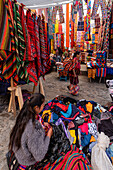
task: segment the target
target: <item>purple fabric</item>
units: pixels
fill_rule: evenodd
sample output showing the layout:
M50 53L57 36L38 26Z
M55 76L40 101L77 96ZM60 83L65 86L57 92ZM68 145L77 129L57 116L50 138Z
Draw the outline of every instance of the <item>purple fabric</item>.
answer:
M58 126L60 124L62 124L66 135L67 137L68 138L69 138L67 132L66 128L61 118L59 118L55 124Z

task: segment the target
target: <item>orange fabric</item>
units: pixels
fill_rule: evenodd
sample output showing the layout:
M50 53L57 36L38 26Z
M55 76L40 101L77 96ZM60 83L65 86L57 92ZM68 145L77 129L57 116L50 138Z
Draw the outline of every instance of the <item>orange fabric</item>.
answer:
M69 4L66 4L66 47L69 47Z

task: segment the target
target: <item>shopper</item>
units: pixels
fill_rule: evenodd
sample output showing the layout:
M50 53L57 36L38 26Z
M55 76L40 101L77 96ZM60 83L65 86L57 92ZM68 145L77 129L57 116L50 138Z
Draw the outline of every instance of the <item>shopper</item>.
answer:
M47 123L43 122L43 121L39 114L43 109L44 105L45 98L42 94L38 93L36 94L34 94L30 99L25 102L22 109L17 117L16 122L12 130L10 137L9 149L14 152L16 158L19 164L19 166L29 166L34 165L38 162L42 160L45 156L48 150L49 142L50 144L50 139L52 135L52 127ZM48 128L47 135L45 132L45 128L47 130Z
M69 51L70 61L71 59L70 63L69 72L70 85L66 87L69 89L70 94L75 95L77 95L79 90L79 86L78 85L79 81L78 76L80 73L80 65L79 56L79 52L75 52L73 56L71 51L70 53Z

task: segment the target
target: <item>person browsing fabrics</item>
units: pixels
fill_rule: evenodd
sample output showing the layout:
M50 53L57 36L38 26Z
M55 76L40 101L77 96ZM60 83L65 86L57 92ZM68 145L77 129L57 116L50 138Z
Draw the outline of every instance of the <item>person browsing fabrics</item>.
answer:
M25 102L22 109L17 117L16 122L13 128L10 136L9 149L9 150L13 151L17 160L21 167L22 165L26 166L30 166L33 165L42 160L45 156L48 150L49 142L50 144L50 139L52 135L52 128L47 122L43 122L43 121L39 114L43 109L44 107L45 98L42 94L38 93L35 93L30 99ZM47 134L46 132L47 129Z

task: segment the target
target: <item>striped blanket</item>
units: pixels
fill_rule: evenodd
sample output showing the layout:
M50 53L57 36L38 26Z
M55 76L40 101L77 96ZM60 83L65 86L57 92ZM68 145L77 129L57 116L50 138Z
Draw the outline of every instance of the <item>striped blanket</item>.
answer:
M92 168L89 162L85 156L84 158L83 152L78 149L75 145L71 145L71 150L66 154L63 156L62 156L59 158L52 164L49 163L44 166L40 167L39 166L38 164L32 168L31 169L32 170L92 170ZM18 169L19 170L31 170L29 169L31 168L28 168L25 166L20 165Z

